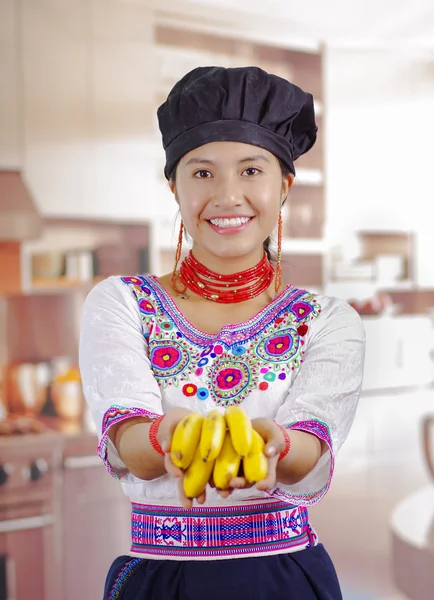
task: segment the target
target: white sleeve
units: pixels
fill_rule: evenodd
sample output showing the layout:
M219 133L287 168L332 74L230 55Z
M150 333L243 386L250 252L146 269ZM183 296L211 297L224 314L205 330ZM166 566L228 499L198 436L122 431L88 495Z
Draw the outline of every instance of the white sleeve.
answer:
M145 416L153 420L163 413L159 386L151 370L138 305L129 287L116 277L110 277L99 284L93 289L85 300L82 317L79 353L79 363L83 386L83 391L98 430L99 440L98 452L110 473L117 478L128 479L132 478L116 450L108 435L109 429L114 424L131 417Z
M273 495L282 497L298 505L310 505L319 502L329 489L336 455L347 437L354 420L362 383L365 349L365 335L362 321L357 312L344 301L332 299L333 305L328 311L322 311L321 327L312 332L312 338L309 342L303 363L285 402L277 412L276 421L281 425L289 429L303 430L315 435L327 444L328 450L321 458L313 470L300 482L291 486L280 485Z

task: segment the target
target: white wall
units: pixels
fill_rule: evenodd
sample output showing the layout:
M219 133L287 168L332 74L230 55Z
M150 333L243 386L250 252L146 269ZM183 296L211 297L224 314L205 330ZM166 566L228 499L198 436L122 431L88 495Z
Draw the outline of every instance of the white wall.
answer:
M362 229L393 230L413 230L417 233L418 249L417 278L420 285L434 285L434 243L432 235L434 220L434 60L407 51L327 49L326 64L327 189L327 233L332 244L341 239L347 239L354 231Z

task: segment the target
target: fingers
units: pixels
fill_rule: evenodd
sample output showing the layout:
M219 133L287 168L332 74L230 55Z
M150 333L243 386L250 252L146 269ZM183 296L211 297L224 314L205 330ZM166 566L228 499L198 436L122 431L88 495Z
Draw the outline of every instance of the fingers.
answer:
M184 474L182 470L174 465L172 461L170 453L166 453L164 457L164 465L167 472L167 473L176 478L182 478Z
M262 480L256 483L256 488L260 491L267 491L272 489L275 487L277 479L276 471L279 458L278 455L268 459L268 467L267 476Z
M245 477L236 477L231 480L229 484L230 488L235 489L246 489L251 487L255 484L250 484Z
M199 496L196 500L197 500L197 503L201 505L205 503L206 499L206 492L205 492Z
M229 490L219 490L218 493L221 498L224 499L228 498L232 493L233 490L231 489L227 489Z
M177 423L173 421L167 416L166 416L162 423L159 433L159 442L162 449L165 453L169 453L171 449L171 444L173 435L176 428ZM164 423L167 418L168 422ZM163 428L163 422L165 426Z
M180 501L183 507L184 508L188 510L192 508L193 504L193 500L188 498L187 497L184 490L183 479L184 478L180 478L179 480L178 478L178 492Z
M285 441L283 433L278 425L270 419L260 418L252 420L253 428L259 433L266 443L264 451L265 455L270 458L280 455L285 448Z
M158 441L164 452L170 452L171 448L172 437L179 422L192 411L179 407L177 407L167 412L164 417L159 428L158 435Z

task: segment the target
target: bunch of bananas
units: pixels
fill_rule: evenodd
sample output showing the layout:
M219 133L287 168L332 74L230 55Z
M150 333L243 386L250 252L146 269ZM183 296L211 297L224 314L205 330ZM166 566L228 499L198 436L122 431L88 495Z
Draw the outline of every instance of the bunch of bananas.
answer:
M204 491L212 475L216 489L227 490L231 480L239 474L242 460L244 476L249 483L254 483L265 478L267 474L268 464L264 451L264 440L252 427L250 419L242 409L234 406L227 409L224 416L215 409L204 417L197 413L192 413L183 418L178 424L173 435L171 450L171 456L173 464L185 471L184 482L184 490L187 498L198 498Z

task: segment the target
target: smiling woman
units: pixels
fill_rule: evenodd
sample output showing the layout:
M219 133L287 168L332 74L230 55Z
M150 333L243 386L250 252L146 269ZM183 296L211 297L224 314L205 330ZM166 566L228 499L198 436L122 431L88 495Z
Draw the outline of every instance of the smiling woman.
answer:
M286 199L294 176L288 171L284 173L278 159L264 148L259 155L256 148L249 144L217 141L204 145L182 157L170 177L170 186L180 207L184 226L197 245L195 255L203 264L211 264L214 256L222 256L231 260L227 263L229 271L235 272L243 270L252 264L257 264L262 257L261 244L268 239L276 226L281 208ZM221 235L230 236L222 244Z
M238 600L240 594L258 600L338 600L342 597L333 564L309 522L307 507L324 498L333 474L335 458L351 427L362 382L364 335L359 315L343 301L309 293L282 281L280 265L281 208L288 195L295 172L294 161L313 146L317 132L311 95L285 80L254 67L239 68L201 67L187 74L173 89L157 113L166 154L165 174L182 215L174 271L158 278L152 274L109 278L94 289L86 300L80 344L80 364L86 397L100 431L99 453L110 473L118 479L132 502L132 553L114 561L106 580L105 599L144 600L150 597L167 600ZM216 490L211 477L205 490L185 494L185 472L172 463L170 450L175 426L193 412L205 415L242 405L265 452L266 477L252 485L241 468L232 474L226 490ZM278 227L277 267L272 266L268 250L269 236ZM184 229L193 240L192 251L180 261Z

